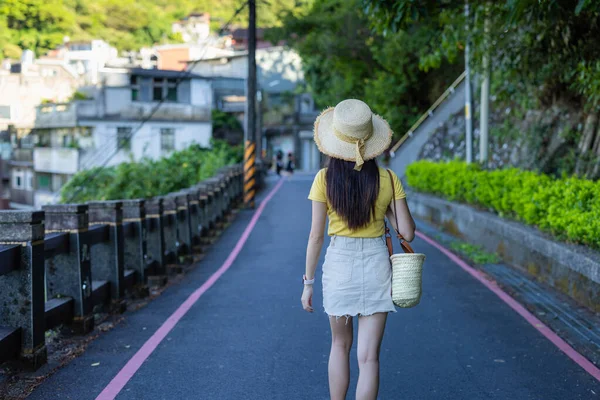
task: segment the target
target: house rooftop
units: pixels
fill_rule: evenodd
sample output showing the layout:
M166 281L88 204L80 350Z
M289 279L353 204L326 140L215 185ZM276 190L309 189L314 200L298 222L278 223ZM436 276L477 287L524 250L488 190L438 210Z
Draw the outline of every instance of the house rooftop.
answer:
M244 57L248 57L248 51L244 50L242 51L237 51L232 54L213 57L199 59L186 61L186 63L194 63L206 61L212 61L224 59L232 59ZM279 46L271 46L259 49L256 49L260 52L278 52L286 50L286 47L278 45Z
M154 69L134 68L130 68L130 74L145 77L168 78L181 78L185 76L186 79L206 79L208 78L199 75L183 71L167 70Z

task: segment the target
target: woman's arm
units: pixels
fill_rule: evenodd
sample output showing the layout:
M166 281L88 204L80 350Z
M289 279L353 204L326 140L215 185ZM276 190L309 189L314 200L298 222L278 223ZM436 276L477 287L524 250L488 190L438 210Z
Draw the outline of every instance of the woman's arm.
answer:
M411 242L414 238L415 229L416 229L415 223L409 209L405 198L401 199L397 199L395 202L396 209L398 214L397 218L398 224L397 227L393 206L391 203L386 213L386 216L392 225L403 237L406 241Z
M305 272L307 279L313 279L315 274L316 269L324 240L324 234L326 219L326 203L316 201L312 201L312 218L311 229L308 241L306 255L306 268Z
M308 241L306 255L306 264L305 271L306 279L310 280L314 278L319 258L324 240L324 232L326 220L326 203L317 201L312 201L312 218L311 229ZM309 312L313 312L314 310L312 306L313 284L305 284L301 299L303 309Z

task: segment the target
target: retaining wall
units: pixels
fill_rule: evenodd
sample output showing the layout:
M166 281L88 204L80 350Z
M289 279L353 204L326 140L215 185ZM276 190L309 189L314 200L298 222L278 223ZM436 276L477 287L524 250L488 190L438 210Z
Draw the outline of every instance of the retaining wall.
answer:
M501 218L494 214L476 209L469 206L451 202L429 195L408 191L407 196L408 204L413 215L440 227L446 232L473 244L479 245L491 252L497 252L505 262L527 271L537 279L551 285L596 312L600 311L600 254L585 247L558 242L533 228Z

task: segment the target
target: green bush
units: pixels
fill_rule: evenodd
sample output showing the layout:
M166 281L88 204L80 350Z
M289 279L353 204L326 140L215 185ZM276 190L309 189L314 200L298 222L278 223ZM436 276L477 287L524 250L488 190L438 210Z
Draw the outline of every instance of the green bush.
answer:
M410 165L407 169L407 184L416 191L434 194L452 201L461 202L484 208L505 217L514 219L534 226L555 236L561 240L581 244L600 249L600 182L571 177L565 177L558 179L539 173L512 168L492 171L483 170L477 165L455 161L444 163L436 163L428 161L420 161Z
M96 168L80 172L73 176L61 191L61 202L68 202L77 203L95 200L106 200L148 198L173 192L192 186L201 181L212 176L222 167L241 162L243 154L242 147L232 147L223 142L214 141L211 148L204 148L194 145L184 150L173 153L169 156L158 160L144 159L138 162L129 162L106 168Z

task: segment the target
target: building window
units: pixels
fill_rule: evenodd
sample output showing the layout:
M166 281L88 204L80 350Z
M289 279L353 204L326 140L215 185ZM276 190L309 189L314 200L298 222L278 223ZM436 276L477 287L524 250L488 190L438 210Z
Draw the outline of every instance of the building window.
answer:
M163 100L170 102L177 102L177 83L176 79L153 78L153 101L159 101Z
M174 79L168 79L167 82L167 95L166 97L167 101L173 102L177 102L177 87L176 80Z
M37 189L42 190L51 190L51 182L50 175L44 174L37 174Z
M10 106L6 105L0 105L0 119L11 119L11 113Z
M153 81L153 100L156 101L160 101L163 99L164 79L160 78L154 78Z
M20 176L16 176L15 179L15 185L14 183L15 188L21 189L22 187L22 178Z
M138 101L139 99L140 91L139 78L136 76L131 76L130 79L130 83L132 91L131 94L132 101Z
M171 151L175 149L175 130L172 128L161 128L160 133L161 145L161 149L163 152L167 152Z
M130 127L118 127L117 130L117 145L119 149L129 151L131 150L131 144L132 128Z

